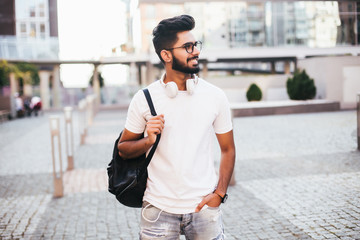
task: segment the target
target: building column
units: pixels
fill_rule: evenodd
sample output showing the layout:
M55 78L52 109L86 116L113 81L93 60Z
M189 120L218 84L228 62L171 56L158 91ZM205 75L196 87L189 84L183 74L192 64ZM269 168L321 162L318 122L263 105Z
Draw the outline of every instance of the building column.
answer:
M151 62L147 62L146 65L146 71L147 69L146 76L146 85L148 85L155 81L156 79L155 74L156 74L155 70L156 70L154 66Z
M60 65L54 65L52 83L52 97L53 95L52 103L52 107L57 108L61 108L61 100L60 81Z
M11 96L14 96L15 93L20 91L19 90L18 82L17 80L14 72L12 72L9 74L10 82L10 88Z
M45 70L41 70L39 71L40 85L40 96L42 105L42 109L46 110L50 108L50 91L49 86L50 72Z
M290 74L290 61L285 61L284 64L284 73L286 74Z
M130 65L130 80L129 85L132 86L137 86L139 85L138 76L138 70L136 66L136 63L135 62L131 62Z
M201 74L202 72L201 76L202 75L201 77L203 78L207 78L208 74L208 67L207 62L205 62L202 64L203 66Z
M140 83L142 86L146 86L147 84L146 79L147 81L147 67L145 65L141 65L140 70Z
M275 62L273 61L269 63L271 64L271 68L271 70L270 68L271 74L275 74L276 73Z
M96 97L95 100L96 106L99 106L101 103L101 99L100 84L98 76L98 66L100 65L95 65L94 63L93 80L93 90Z

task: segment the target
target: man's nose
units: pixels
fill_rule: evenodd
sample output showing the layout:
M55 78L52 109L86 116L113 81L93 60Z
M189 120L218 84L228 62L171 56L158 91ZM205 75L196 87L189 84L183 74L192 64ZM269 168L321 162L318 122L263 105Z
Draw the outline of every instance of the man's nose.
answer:
M200 49L196 46L194 46L194 49L192 54L195 55L199 55L200 53Z

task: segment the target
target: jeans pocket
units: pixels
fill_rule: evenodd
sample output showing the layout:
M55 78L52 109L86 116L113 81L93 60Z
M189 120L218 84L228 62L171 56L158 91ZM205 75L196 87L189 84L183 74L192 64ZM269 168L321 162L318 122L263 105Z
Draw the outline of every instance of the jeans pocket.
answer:
M163 211L163 210L160 209L149 203L144 201L143 204L142 211L141 209L142 219L148 222L153 223L157 221L160 217L160 216Z

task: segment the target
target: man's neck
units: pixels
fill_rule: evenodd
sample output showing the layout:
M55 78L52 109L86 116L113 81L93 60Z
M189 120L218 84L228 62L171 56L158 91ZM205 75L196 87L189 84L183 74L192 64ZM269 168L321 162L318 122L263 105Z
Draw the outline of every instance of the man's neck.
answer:
M191 74L186 74L181 72L175 71L171 69L169 72L167 69L165 76L164 82L167 83L171 81L175 82L177 85L179 90L182 91L186 90L186 80L190 79L191 78Z

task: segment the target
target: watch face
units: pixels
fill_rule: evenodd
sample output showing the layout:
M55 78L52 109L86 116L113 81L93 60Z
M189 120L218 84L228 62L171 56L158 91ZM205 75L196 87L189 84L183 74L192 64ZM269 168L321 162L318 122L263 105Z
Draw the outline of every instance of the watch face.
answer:
M223 200L222 198L222 203L225 203L226 202L228 198L228 194L225 194Z

